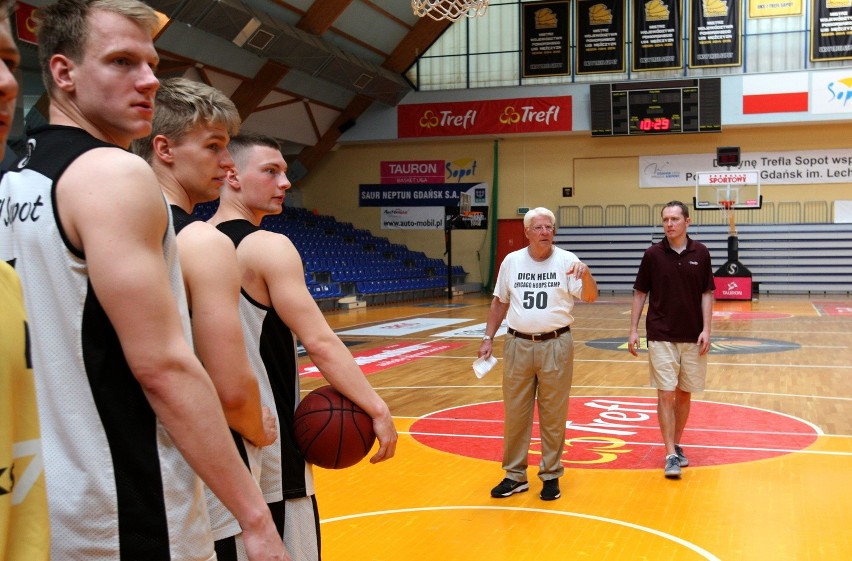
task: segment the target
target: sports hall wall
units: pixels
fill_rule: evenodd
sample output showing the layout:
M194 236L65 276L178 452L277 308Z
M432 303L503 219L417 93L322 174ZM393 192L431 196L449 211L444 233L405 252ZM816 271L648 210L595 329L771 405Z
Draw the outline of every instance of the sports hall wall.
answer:
M414 141L395 140L384 142L342 144L296 185L304 206L349 222L434 257L443 257L445 244L443 231L413 230L380 230L379 208L358 208L358 185L364 183L379 183L381 161L476 159L477 165L473 181L495 185L495 155L496 153L497 219L518 219L517 207L545 206L556 212L560 206L659 204L676 198L691 203L695 188L639 188L639 157L672 154L714 154L718 146L739 146L743 153L849 149L852 136L852 120L727 126L719 133L680 134L637 137L592 138L588 130L548 137L513 137L458 140ZM484 273L490 252L490 236L483 230L458 230L453 233L453 265L461 264L469 274L468 282L480 282L488 276ZM852 183L762 185L764 202L852 200ZM563 197L562 187L573 187L573 197Z

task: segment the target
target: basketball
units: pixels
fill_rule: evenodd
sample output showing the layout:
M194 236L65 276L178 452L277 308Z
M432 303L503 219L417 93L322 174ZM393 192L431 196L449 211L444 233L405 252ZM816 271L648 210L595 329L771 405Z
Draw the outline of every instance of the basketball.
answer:
M295 412L293 430L296 443L307 462L328 469L340 469L352 466L364 458L370 451L376 439L371 418L364 410L330 386L324 386L310 392L302 399Z

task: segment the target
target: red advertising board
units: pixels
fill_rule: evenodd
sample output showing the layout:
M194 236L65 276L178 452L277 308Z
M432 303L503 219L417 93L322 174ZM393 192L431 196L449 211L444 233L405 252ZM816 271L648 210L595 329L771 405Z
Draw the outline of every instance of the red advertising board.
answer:
M714 276L715 286L714 296L716 300L751 300L753 295L752 292L752 277L738 277Z
M557 97L529 98L479 101L399 105L397 109L399 138L412 138L502 134L559 132L572 131L572 96Z
M411 160L407 161L381 161L380 166L381 184L431 183L443 183L445 180L445 169L446 165L444 160Z

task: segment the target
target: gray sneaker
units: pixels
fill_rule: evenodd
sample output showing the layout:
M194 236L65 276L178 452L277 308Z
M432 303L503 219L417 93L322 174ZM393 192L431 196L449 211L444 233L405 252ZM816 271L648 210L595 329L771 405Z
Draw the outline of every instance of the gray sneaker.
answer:
M667 456L666 456L664 472L666 478L680 478L682 472L679 464L679 460L677 454L672 454Z
M681 446L679 445L674 445L676 455L677 455L680 467L686 467L689 465L689 461L685 455Z
M491 490L491 496L495 498L505 498L510 496L515 493L519 493L527 491L529 489L529 485L527 481L520 482L505 478L498 485Z

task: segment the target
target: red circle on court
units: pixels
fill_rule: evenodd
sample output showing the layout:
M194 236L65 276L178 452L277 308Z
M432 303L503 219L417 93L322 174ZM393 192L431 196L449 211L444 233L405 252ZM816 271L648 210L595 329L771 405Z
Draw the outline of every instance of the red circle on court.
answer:
M664 453L657 421L656 398L634 397L584 397L570 397L563 462L569 468L617 469L639 469L660 468ZM731 464L775 457L804 449L815 442L820 433L819 429L805 421L772 411L730 404L693 400L688 424L682 444L692 467ZM418 420L411 426L411 434L418 442L436 449L473 458L500 462L502 457L503 402L489 402L463 406L433 413ZM540 442L536 416L530 449L529 466L537 466L540 459Z

